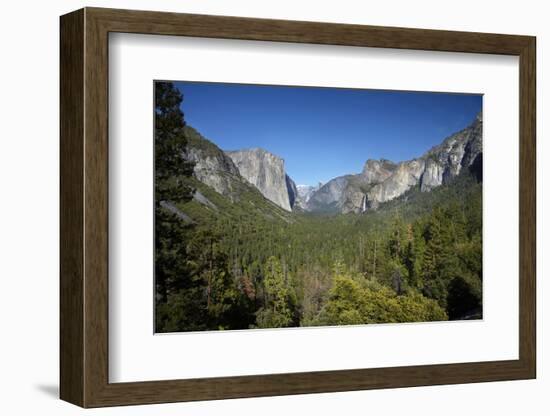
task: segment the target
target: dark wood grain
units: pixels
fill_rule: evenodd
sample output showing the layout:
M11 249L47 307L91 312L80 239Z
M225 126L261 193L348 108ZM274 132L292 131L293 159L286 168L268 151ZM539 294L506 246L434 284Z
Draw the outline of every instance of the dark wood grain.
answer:
M61 116L60 123L60 319L60 398L79 405L84 405L83 378L86 371L84 366L83 351L85 342L84 337L84 321L83 306L84 302L83 273L84 238L83 219L84 214L83 205L84 188L83 183L84 161L83 153L84 119L84 12L81 10L64 17L60 23L60 112Z
M535 289L536 202L535 185L535 38L523 36L287 21L108 9L87 8L62 17L61 22L61 398L81 406L90 407L327 392L535 378L536 374ZM520 273L519 360L301 373L127 383L109 383L108 376L108 38L108 32L116 32L356 46L512 55L520 57Z
M536 378L536 41L533 37L528 45L523 49L520 55L520 101L519 105L520 123L520 140L519 149L520 153L519 220L520 255L519 262L520 294L520 326L519 330L520 344L520 359L529 370L531 377Z
M343 24L330 24L326 23L234 17L184 14L159 12L87 8L88 13L93 14L93 18L101 22L105 30L113 32L136 33L214 38L239 39L353 46L362 46L390 48L497 54L519 54L529 41L530 37L495 34L417 29Z
M85 331L86 335L85 350L86 373L85 378L85 406L98 402L102 389L108 382L108 168L108 32L101 28L101 21L93 18L93 14L86 12L85 57L86 65L84 69L85 87L85 112L84 149L85 167L84 182L85 186L84 207L85 215L84 219L85 245L84 270L85 276Z

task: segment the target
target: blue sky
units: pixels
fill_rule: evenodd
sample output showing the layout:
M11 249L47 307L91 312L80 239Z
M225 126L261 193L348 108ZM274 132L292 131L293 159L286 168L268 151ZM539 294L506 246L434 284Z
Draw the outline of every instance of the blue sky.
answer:
M397 162L419 156L451 134L467 126L482 108L482 95L347 89L267 86L235 84L176 82L184 97L182 108L186 122L225 151L256 147L261 147L283 158L287 173L298 184L316 184L344 174L360 172L366 160L384 158Z

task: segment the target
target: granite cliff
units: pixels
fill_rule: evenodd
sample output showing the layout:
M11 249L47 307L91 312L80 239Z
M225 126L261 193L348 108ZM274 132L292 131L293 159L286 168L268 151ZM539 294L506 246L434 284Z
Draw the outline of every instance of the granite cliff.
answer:
M291 211L297 191L294 183L286 174L283 159L261 148L254 148L242 150L225 152L231 159L237 168L241 176L247 180L253 185L268 199L287 211Z
M371 209L377 209L381 203L397 198L413 187L418 187L423 192L427 192L449 181L456 176L465 168L469 168L481 181L482 139L482 118L480 112L469 126L445 139L440 145L434 147L419 157L411 160L395 163L385 159L377 160L368 159L361 173L342 176L331 180L310 196L306 209L310 211L325 212L359 213Z
M188 142L185 158L194 163L194 176L201 182L209 186L219 193L227 197L231 200L234 200L236 196L235 192L236 184L245 182L231 158L227 155L213 143L205 138L192 127L186 126L185 131Z
M378 208L380 204L397 198L415 186L422 192L428 192L457 176L465 168L470 169L480 181L482 174L482 117L480 112L469 126L448 137L439 144L418 157L410 160L396 163L386 159L368 159L360 173L343 175L318 186L296 185L286 172L284 160L280 157L260 148L246 149L234 151L223 151L190 127L186 127L189 143L186 157L195 163L194 174L197 179L233 201L235 197L235 184L253 186L268 200L287 211L299 210L303 211L333 213L360 213Z

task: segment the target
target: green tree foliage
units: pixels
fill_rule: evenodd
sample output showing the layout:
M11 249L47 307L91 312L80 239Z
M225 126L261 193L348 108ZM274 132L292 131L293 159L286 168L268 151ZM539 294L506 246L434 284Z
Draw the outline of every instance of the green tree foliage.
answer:
M268 258L265 268L263 284L264 288L264 306L258 311L256 325L261 328L276 328L292 326L293 321L293 310L295 302L295 295L288 278L283 271L280 261L275 257L272 256Z
M173 202L185 203L192 198L192 189L184 182L185 178L190 177L192 172L192 165L184 159L186 144L183 114L179 108L183 98L181 94L172 83L158 82L155 86L155 280L157 289L158 301L164 304L168 299L168 295L178 284L179 277L187 274L185 244L185 235L188 231L185 223L172 212L168 211L162 203Z
M273 207L253 198L255 211L243 202L231 202L199 182L190 182L218 207L218 211L206 210L193 200L180 207L202 226L189 227L189 240L204 229L214 233L214 250L224 254L215 256L213 269L226 293L218 304L221 310L200 325L207 329L224 328L275 327L353 323L400 322L451 319L479 318L482 313L482 282L481 187L472 178L460 176L454 183L428 193L408 194L408 201L390 203L376 211L362 215L319 216L269 211ZM195 249L185 248L189 261L184 264L183 272L198 279L203 290L189 298L189 305L196 305L200 298L201 312L205 310L209 271L209 263L204 256L211 251L207 240L199 238ZM179 330L187 330L201 319L193 317L193 306L184 315L192 322L179 324ZM193 265L202 254L202 273ZM360 302L355 302L355 286L359 286ZM351 278L342 282L337 276ZM230 302L237 306L229 309Z
M234 329L247 328L253 318L252 307L249 298L243 295L230 271L228 255L220 243L220 237L213 228L199 229L179 216L177 207L191 201L194 192L189 183L194 166L185 159L187 140L184 118L180 108L183 98L178 89L170 82L157 82L155 86L155 260L156 306L156 331L164 332L216 329Z
M236 281L231 273L227 254L219 242L220 237L207 228L196 233L188 246L188 254L190 269L190 274L203 288L203 305L205 324L208 328L229 329L240 329L248 327L251 317L251 304L248 298L239 289Z
M192 175L193 165L183 157L186 151L187 139L185 133L185 123L183 114L180 108L183 98L179 90L171 82L156 82L155 87L155 201L159 203L166 200L185 202L191 198L192 193L184 179Z
M416 292L398 295L394 290L373 282L362 282L345 275L337 275L334 280L334 285L329 292L328 299L318 318L317 325L337 325L383 323L436 321L448 319L444 310L433 300L427 298Z
M186 331L194 331L210 329L241 329L248 328L254 321L254 312L253 303L231 274L227 254L219 242L219 236L207 229L200 229L195 232L187 244L184 258L185 268L183 273L179 274L173 289L170 293L166 302L157 302L157 325L160 330L165 332Z

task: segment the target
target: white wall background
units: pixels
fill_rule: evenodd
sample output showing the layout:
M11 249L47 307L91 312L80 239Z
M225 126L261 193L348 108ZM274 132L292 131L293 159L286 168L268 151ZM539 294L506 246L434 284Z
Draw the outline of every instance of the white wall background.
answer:
M546 308L543 301L550 298L550 287L543 280L549 262L543 258L545 244L550 236L550 228L541 213L549 209L548 193L543 190L550 171L542 166L550 161L550 147L544 140L545 102L550 100L550 86L545 75L550 69L544 66L550 54L550 34L544 2L533 0L513 1L463 1L451 3L427 0L362 2L349 0L332 1L318 0L233 0L224 2L213 0L160 0L82 1L54 0L47 2L21 0L17 2L4 2L0 16L1 45L0 84L0 183L3 198L0 207L0 318L2 333L0 345L0 414L43 414L70 415L84 413L81 409L58 400L58 152L58 89L59 85L58 16L83 6L97 6L287 19L537 35L538 39L538 214L538 301L539 359L538 380L419 388L161 405L85 411L89 414L124 415L297 414L400 414L417 415L514 414L545 415L549 412L550 361L546 360L544 348L550 332L543 330Z

